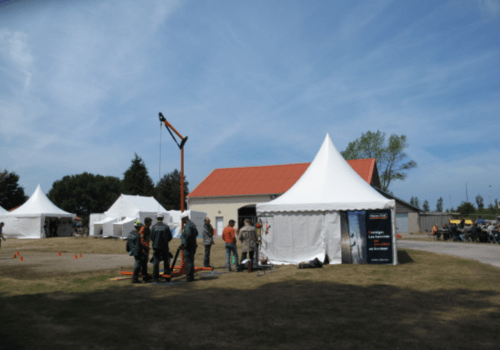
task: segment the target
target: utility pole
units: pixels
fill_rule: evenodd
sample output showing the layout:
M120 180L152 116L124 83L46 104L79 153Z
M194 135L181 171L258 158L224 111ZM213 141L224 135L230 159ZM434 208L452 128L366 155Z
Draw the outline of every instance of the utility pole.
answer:
M452 207L451 198L451 194L449 194L449 198L450 212L451 212Z
M466 181L466 201L469 202L468 199L468 186L467 188L468 183Z
M492 206L491 195L491 187L493 186L489 185L489 189L490 189L489 193L489 197L490 207Z

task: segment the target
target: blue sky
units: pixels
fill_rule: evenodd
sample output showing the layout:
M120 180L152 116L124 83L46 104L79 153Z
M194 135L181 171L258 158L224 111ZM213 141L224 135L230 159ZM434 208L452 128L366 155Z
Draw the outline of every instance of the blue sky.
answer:
M16 173L29 196L39 183L45 192L61 177L85 172L122 177L135 153L143 158L155 183L159 179L160 112L188 139L185 150L185 171L192 190L215 168L311 162L328 132L339 151L368 130L408 136L407 155L419 164L404 181L394 182L389 189L408 202L412 195L429 202L433 210L438 198L443 196L445 209L465 201L467 183L470 202L480 193L488 205L491 184L492 200L500 197L500 2L486 0L420 1L142 1L13 1L0 3L0 167ZM179 149L163 129L161 175L179 167Z

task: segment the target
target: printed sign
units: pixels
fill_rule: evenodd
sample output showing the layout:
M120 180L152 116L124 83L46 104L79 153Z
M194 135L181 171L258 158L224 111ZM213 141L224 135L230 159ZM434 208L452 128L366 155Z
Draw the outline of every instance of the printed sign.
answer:
M343 223L345 219L346 225L341 225L341 235L342 263L363 264L393 264L392 229L391 210L367 210L365 211L350 211L341 214Z
M367 259L369 264L393 264L392 226L391 214L390 210L371 210L366 212L366 221L365 219L367 238Z

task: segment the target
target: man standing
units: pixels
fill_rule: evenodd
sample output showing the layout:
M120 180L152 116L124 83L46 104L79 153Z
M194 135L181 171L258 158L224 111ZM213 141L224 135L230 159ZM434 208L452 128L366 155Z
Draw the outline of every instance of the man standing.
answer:
M210 255L211 245L215 244L214 243L213 240L214 230L210 223L210 218L206 217L204 222L203 233L203 245L205 246L204 263L204 267L211 267L210 262Z
M1 247L1 242L2 238L5 242L6 238L3 236L2 232L3 226L4 228L4 223L2 222L0 222L0 249Z
M194 258L197 247L196 237L198 236L198 232L196 227L193 222L190 221L187 212L183 212L181 215L181 219L184 226L181 237L181 247L184 251L184 260L186 264L187 271L186 272L186 281L191 283L194 279Z
M226 262L227 270L231 272L231 252L235 258L235 267L237 271L239 269L238 256L236 244L235 232L234 228L235 222L234 220L230 220L228 225L223 231L222 237L225 242L226 254Z
M151 232L151 236L153 248L153 281L158 283L159 273L159 265L161 260L165 261L164 262L164 274L170 275L169 256L169 242L173 238L169 227L162 222L164 218L162 213L157 213L157 223L152 227Z
M256 230L251 224L251 220L247 218L244 221L245 227L241 228L239 234L239 238L242 243L242 256L240 264L241 269L241 262L246 259L247 253L249 253L249 257L251 261L249 266L253 266L253 261L255 248L257 240Z
M151 231L150 228L152 223L152 219L150 217L146 217L144 221L145 225L141 227L139 232L141 236L141 244L143 245L144 253L142 257L141 265L141 269L143 277L143 281L147 282L153 278L148 274L148 266L147 266L149 259L149 252L150 248L149 243L151 235Z
M128 245L130 251L130 255L134 256L135 261L132 280L132 283L142 283L138 279L139 273L141 266L142 258L144 254L144 247L141 243L141 236L139 232L142 225L137 219L134 223L134 230L129 233L127 245Z

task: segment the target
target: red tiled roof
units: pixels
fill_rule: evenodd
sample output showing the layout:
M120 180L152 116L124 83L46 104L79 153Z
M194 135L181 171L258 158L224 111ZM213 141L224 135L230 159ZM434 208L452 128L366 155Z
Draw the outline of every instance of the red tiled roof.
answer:
M197 197L220 196L251 195L262 194L280 194L285 192L292 187L307 169L310 163L300 163L294 164L263 166L215 169L187 196L190 198ZM347 161L356 172L366 181L371 184L372 179L375 166L375 158L369 159L349 160Z

